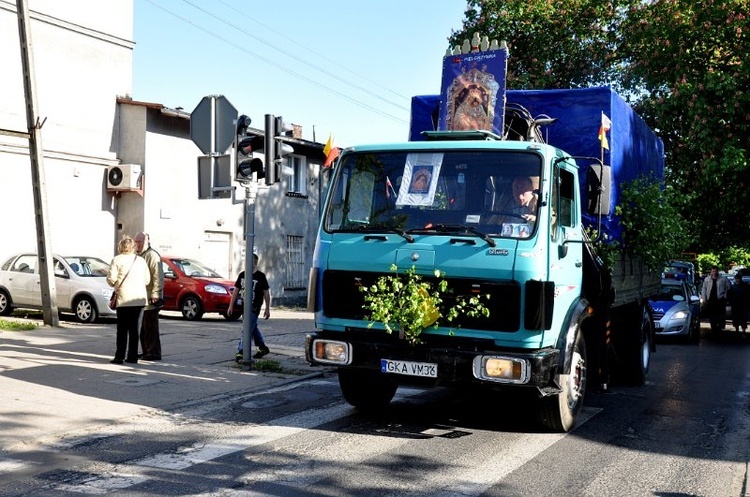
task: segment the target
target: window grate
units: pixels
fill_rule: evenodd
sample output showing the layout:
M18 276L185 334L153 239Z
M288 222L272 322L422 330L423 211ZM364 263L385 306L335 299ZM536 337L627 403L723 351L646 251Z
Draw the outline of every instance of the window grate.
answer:
M305 269L303 248L304 237L292 235L287 235L286 268L286 273L285 288L304 288L306 284L304 267Z

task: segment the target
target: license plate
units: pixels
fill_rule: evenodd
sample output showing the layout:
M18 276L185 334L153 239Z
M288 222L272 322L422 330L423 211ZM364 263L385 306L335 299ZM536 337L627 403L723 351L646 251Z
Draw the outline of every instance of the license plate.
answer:
M437 377L437 364L429 363L406 361L399 361L395 360L381 359L381 372L386 373L398 374L412 376L435 378Z

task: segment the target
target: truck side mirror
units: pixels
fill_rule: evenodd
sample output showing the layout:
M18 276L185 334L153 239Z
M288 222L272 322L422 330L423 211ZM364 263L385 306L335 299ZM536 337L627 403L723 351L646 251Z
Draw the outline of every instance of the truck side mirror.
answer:
M568 246L565 242L559 245L558 246L558 258L561 259L566 257L568 252Z
M586 187L587 213L590 215L596 215L607 216L611 214L610 206L611 176L611 167L597 164L593 164L588 167L586 175Z

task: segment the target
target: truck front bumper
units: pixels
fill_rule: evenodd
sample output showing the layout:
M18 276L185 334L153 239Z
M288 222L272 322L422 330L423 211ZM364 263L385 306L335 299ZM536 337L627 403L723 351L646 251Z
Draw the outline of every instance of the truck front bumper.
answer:
M480 384L500 387L515 387L538 388L543 395L559 391L555 379L558 367L559 351L551 348L530 351L519 349L497 349L492 341L455 337L426 337L425 343L414 346L393 336L368 330L368 332L318 332L307 335L306 356L309 364L375 370L388 375L397 383L424 386L454 386L462 384Z

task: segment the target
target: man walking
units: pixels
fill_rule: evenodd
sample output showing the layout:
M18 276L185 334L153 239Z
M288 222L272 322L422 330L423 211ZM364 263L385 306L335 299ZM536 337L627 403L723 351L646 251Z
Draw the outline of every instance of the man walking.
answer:
M142 352L141 358L144 360L155 361L161 360L161 348L159 332L159 313L163 300L164 278L160 254L150 246L150 239L147 233L141 232L135 237L136 251L147 263L151 276L151 281L147 287L147 295L148 301L143 313L140 335L140 341Z
M260 317L261 308L265 305L265 310L263 316L264 319L270 319L270 305L271 301L270 288L265 273L257 269L259 258L257 254L253 254L254 268L251 290L252 300L251 302L252 310L256 317ZM238 275L230 301L229 307L227 312L230 317L233 313L234 305L238 298L245 298L247 293L245 287L245 272L243 271ZM262 334L256 322L256 326L251 332L251 337L259 351L252 358L259 359L267 355L270 351L266 345ZM238 362L242 359L242 345L240 340L239 351L236 358Z
M729 289L729 283L727 279L719 275L718 266L714 265L711 269L710 274L705 278L701 293L702 298L705 303L710 322L711 332L716 332L721 330L725 327L726 313L726 303L727 293Z

